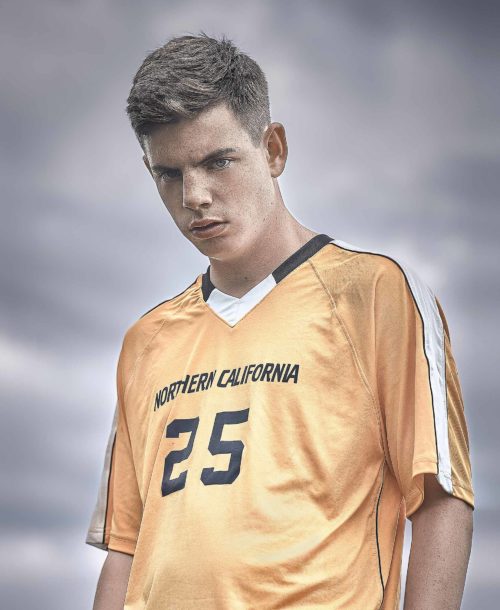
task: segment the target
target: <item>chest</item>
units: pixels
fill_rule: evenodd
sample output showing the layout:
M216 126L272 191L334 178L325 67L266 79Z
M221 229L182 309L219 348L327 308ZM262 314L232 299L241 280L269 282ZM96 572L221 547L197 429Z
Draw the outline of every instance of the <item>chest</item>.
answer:
M165 456L174 453L180 460L172 465L171 480L187 466L200 477L206 468L227 472L239 451L242 468L246 464L264 480L274 472L287 473L293 480L334 480L339 469L345 472L356 468L356 455L378 454L377 425L372 399L362 380L352 348L340 320L336 317L326 296L301 291L292 299L265 298L232 327L208 308L194 323L188 317L164 328L137 364L133 381L126 392L126 408L138 476L145 489L153 471L160 468Z

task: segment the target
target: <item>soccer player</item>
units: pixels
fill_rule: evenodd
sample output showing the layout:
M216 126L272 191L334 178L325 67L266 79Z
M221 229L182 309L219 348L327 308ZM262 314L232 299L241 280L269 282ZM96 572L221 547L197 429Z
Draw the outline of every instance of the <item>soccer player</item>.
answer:
M179 230L210 262L183 291L145 312L125 333L117 367L117 402L102 473L101 486L85 542L107 551L95 597L94 610L239 610L260 609L396 610L399 606L403 539L406 518L412 521L412 541L405 596L405 610L447 610L460 608L471 543L474 500L464 406L445 315L434 293L409 266L386 253L367 250L301 225L285 206L277 181L287 162L287 143L283 124L271 122L266 78L258 65L223 36L219 41L204 34L177 37L148 55L135 76L126 109L161 199Z

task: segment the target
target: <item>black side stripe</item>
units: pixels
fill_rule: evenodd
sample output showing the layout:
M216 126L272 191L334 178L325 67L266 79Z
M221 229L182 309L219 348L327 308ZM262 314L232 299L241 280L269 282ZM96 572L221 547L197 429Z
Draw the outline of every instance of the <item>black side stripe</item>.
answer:
M115 430L112 447L110 458L108 477L106 499L106 503L104 513L104 518L102 538L102 544L105 545L105 539L107 522L108 504L109 504L110 488L111 474L113 466L113 459L115 447L116 437L116 430Z
M380 580L382 588L382 595L381 606L382 606L385 594L385 588L383 578L381 563L381 557L379 541L379 529L378 525L379 519L379 505L384 483L385 465L385 460L382 466L382 481L377 501L376 510L376 535L377 551L379 571Z
M428 373L429 385L431 396L435 441L437 460L437 471L436 476L439 475L440 469L439 448L437 434L435 412L435 399L431 379L431 368L428 356L425 347L425 322L412 289L405 272L397 260L388 255L378 253L369 251L359 250L352 250L344 247L334 242L331 244L350 252L356 252L360 254L368 254L383 257L392 261L397 265L403 274L416 308L419 314L422 324L422 344L424 353L428 367Z

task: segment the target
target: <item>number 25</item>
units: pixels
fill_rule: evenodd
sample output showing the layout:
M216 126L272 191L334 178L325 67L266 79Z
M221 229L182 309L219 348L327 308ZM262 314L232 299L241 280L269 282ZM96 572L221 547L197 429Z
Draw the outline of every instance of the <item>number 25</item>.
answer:
M227 470L216 470L212 467L203 468L200 478L205 485L222 484L231 484L239 475L244 445L241 440L226 441L221 439L224 425L242 423L248 421L249 408L243 410L220 412L216 414L208 448L212 455L231 453L229 465ZM173 420L166 428L166 438L178 438L180 433L190 432L189 442L184 449L171 451L165 458L165 462L161 488L163 497L184 488L186 483L187 471L182 472L177 478L170 478L174 465L188 458L192 450L199 422L199 417Z

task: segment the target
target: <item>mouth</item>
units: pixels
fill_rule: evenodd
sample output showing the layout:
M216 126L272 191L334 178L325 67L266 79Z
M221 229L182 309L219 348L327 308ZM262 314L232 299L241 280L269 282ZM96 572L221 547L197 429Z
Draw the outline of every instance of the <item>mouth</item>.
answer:
M226 222L214 222L201 227L194 227L191 231L192 234L198 237L212 237L221 233L224 229Z

